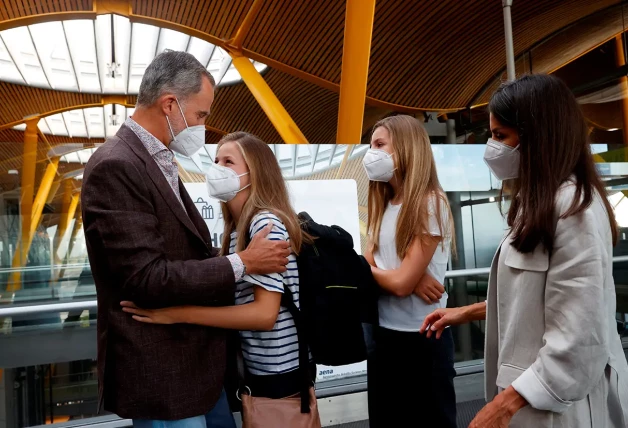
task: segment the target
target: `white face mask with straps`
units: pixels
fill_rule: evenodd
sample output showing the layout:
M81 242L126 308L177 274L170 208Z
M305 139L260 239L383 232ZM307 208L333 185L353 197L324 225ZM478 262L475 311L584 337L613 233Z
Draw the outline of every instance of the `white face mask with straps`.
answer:
M495 176L497 178L502 181L512 179L518 178L519 174L520 156L519 146L514 148L490 138L487 142L485 150L484 161Z
M363 159L363 165L370 181L389 182L392 178L396 169L392 155L385 151L380 149L369 149Z
M185 129L175 136L174 132L167 114L166 117L167 121L173 140L168 147L174 152L191 158L205 145L205 125L188 126L182 109L178 99L175 98L176 101L186 127Z
M241 188L240 177L250 174L248 172L238 175L234 170L214 163L211 163L206 175L206 183L208 190L210 196L223 202L229 202L241 191L250 186L250 183L247 185Z

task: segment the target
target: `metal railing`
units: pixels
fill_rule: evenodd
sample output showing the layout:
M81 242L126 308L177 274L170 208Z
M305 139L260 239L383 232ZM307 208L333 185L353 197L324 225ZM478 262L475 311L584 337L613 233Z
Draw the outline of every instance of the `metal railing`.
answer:
M29 272L48 271L54 269L67 269L65 270L80 268L82 269L91 267L89 263L76 263L74 264L55 264L24 267L12 268L4 268L0 269L0 274L19 272L23 273L25 272Z
M84 300L82 301L75 301L56 303L48 303L36 305L31 305L4 307L0 307L0 318L6 317L30 315L60 312L64 312L82 310L91 310L97 308L97 300ZM490 267L484 268L462 269L447 271L445 275L446 279L470 276L488 275L490 272ZM617 256L612 259L614 263L628 262L628 256Z
M75 301L55 303L47 303L34 305L14 306L4 308L0 307L0 318L5 317L43 314L48 313L63 312L83 310L91 310L97 308L97 300L84 300L82 301ZM474 269L465 269L446 271L446 278L454 278L468 276L488 275L490 272L490 268L476 268ZM628 261L628 255L625 260Z

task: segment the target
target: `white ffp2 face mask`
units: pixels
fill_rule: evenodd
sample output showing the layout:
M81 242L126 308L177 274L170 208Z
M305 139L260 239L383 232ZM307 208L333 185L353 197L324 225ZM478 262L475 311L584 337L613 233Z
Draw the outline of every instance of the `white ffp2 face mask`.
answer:
M363 165L370 181L388 182L391 180L396 169L392 158L392 154L380 149L369 149L363 159Z
M173 139L169 146L172 151L188 157L191 157L199 151L205 143L205 125L198 125L189 127L186 120L177 98L176 100L185 124L186 128L175 136L168 116L166 116L167 122L171 132Z
M519 174L520 158L520 153L518 146L513 148L500 142L496 141L491 138L487 141L485 150L484 159L489 168L495 176L497 178L502 181L512 179L518 178Z
M232 169L213 163L211 163L206 175L206 182L208 190L210 196L222 202L228 202L234 198L240 191L250 186L250 183L242 188L240 188L240 177L241 177L250 173L248 172L239 175Z

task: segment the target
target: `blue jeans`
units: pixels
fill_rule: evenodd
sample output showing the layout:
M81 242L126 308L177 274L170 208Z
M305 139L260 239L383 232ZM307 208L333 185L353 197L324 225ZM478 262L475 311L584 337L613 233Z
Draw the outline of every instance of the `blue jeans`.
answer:
M236 428L236 424L230 409L225 391L223 390L214 408L208 414L180 420L133 420L133 424L134 428Z

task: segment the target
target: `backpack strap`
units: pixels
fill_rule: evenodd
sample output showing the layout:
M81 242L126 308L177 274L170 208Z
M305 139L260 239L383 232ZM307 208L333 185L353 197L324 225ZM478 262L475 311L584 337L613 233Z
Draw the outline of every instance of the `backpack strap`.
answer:
M299 355L299 367L301 382L301 388L300 392L301 400L301 413L310 413L309 392L311 381L309 369L309 355L306 335L304 329L300 310L296 306L294 302L293 295L288 286L285 285L281 300L281 305L288 309L293 318L297 332Z

